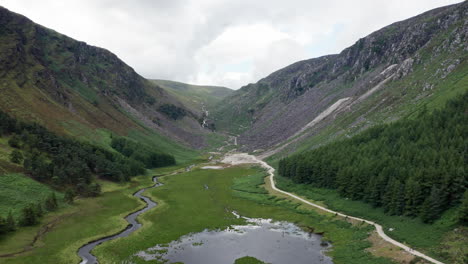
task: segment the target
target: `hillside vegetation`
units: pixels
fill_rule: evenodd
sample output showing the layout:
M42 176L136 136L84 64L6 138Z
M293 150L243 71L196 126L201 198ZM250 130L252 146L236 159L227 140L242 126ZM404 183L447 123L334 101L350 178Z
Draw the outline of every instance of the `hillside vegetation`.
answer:
M287 142L293 142L273 159L292 153L317 147L321 144L356 134L369 127L398 119L420 111L421 106L427 104L429 110L444 105L447 100L466 90L468 81L467 70L468 28L466 27L468 14L468 1L457 4L438 8L400 22L394 23L360 39L353 45L339 53L297 62L273 73L256 83L247 85L231 94L218 104L213 114L218 130L228 131L239 135L238 141L241 148L248 151L276 148ZM340 100L344 101L334 109L329 108Z
M404 215L412 217L419 217L425 222L434 222L445 211L461 203L468 186L467 170L468 158L468 92L451 101L441 110L436 110L431 113L423 112L416 119L401 120L391 124L373 127L352 138L334 142L311 151L298 154L280 161L278 167L279 174L296 182L324 188L337 189L341 196L355 200L362 200L376 207L383 207L386 213L393 215ZM459 222L465 224L466 211L460 209Z
M0 7L0 77L2 81L0 88L0 110L23 120L34 121L57 133L79 137L86 131L83 140L104 141L106 138L95 132L103 129L124 137L135 131L159 138L163 141L173 141L175 145L181 145L198 148L206 145L203 134L207 132L199 124L199 117L190 111L184 104L161 88L137 74L134 70L109 51L78 41L36 24L27 18ZM184 118L176 121L157 110L163 105L169 105L183 109L188 113Z
M220 102L224 98L229 95L234 91L225 87L217 86L195 85L187 84L173 81L165 80L150 80L155 84L164 89L173 95L187 106L190 107L191 112L201 112L204 105L208 111L213 108L216 103Z
M101 192L101 186L94 180L96 176L101 178L119 182L124 181L129 181L131 177L145 173L147 168L154 168L176 164L173 156L157 152L122 138L114 138L111 145L117 152L54 134L38 124L21 122L0 111L0 138L8 138L8 144L11 149L8 160L3 159L0 168L7 173L13 169L23 172L35 180L51 186L55 189L65 192L65 199L71 203L75 196L98 196ZM41 184L27 179L22 174L1 174L0 181L4 183L0 189L0 196L3 197L0 207L6 209L0 213L0 235L4 233L14 231L17 223L26 226L37 224L45 211L55 211L58 206L55 192ZM21 199L20 196L30 197L32 195L37 195L32 199ZM38 190L48 191L45 193L38 193ZM4 217L9 212L6 222ZM20 216L15 212L21 211ZM13 217L12 210L16 213ZM30 202L25 204L25 200Z

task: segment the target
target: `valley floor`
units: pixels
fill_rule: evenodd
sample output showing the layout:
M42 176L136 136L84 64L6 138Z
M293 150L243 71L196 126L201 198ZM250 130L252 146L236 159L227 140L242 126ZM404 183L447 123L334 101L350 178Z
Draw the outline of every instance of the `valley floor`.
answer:
M238 166L228 167L224 165L217 169L201 169L208 164L199 162L186 171L184 166L163 168L152 170L150 174L134 178L130 183L120 184L102 181L103 193L100 197L76 200L74 206L64 206L57 212L47 215L40 226L24 228L5 237L0 240L0 255L25 251L10 257L0 257L0 263L80 263L77 253L78 248L90 241L109 235L117 233L125 228L128 223L122 218L145 205L134 197L133 192L152 184L151 176L164 175L158 178L164 185L157 188L148 190L143 194L157 202L157 207L139 216L138 220L144 226L128 237L106 242L92 251L101 263L119 263L123 261L134 263L148 263L134 254L158 244L166 244L177 239L186 234L225 228L232 225L244 224L244 220L234 217L231 212L236 211L243 215L255 218L271 218L275 220L292 222L306 230L324 235L323 240L332 242L332 250L326 253L333 258L334 263L425 263L407 252L384 241L376 235L373 227L362 222L342 217L338 214L326 213L308 204L301 203L272 187L269 175L261 168L246 164L261 161L244 160L233 162L227 159L225 163L237 163ZM390 226L396 229L391 235L399 241L403 241L436 257L441 257L434 245L440 243L443 236L449 231L443 224L427 225L399 220L389 217L379 218L384 214L371 211L370 215L362 214L356 208L368 209L365 205L358 206L336 196L324 195L324 190L312 190L308 187L294 184L283 178L276 178L279 188L296 193L315 203L352 215L361 217L382 223L386 231ZM44 227L48 227L44 233L31 245L34 238ZM423 234L418 235L404 227L408 223L409 228ZM455 246L463 249L463 244ZM268 166L270 173L274 169ZM178 174L171 175L175 170Z
M306 195L306 199L290 192L284 191L276 187L274 178L275 174L275 169L262 160L252 155L241 153L228 156L222 161L235 165L242 164L257 164L267 170L268 176L266 183L266 187L272 195L279 195L297 201L321 211L341 217L348 221L365 223L374 226L378 235L383 240L405 251L410 254L421 258L435 264L443 264L443 263L425 254L414 249L409 245L405 243L401 243L387 235L381 225L375 222L362 218L340 213L343 211L350 211L345 208L341 208L340 212L334 211L330 209L325 205L312 202L309 197L313 192L306 190L312 190L311 186L305 186L301 193ZM410 240L411 245L416 245L427 250L419 241L413 238L423 239L431 244L436 241L440 242L441 238L441 234L449 231L452 223L448 223L437 226L419 223L419 219L415 219L405 218L403 226L397 225L406 231L406 235L401 235L401 231L397 230L400 235L399 238L404 240ZM287 179L282 179L282 185L296 191L300 185L289 182L290 186L283 184ZM440 258L444 255L435 248L429 248L430 253ZM459 246L462 252L467 245L464 239ZM412 231L405 227L406 223L411 223L409 226L417 227ZM369 215L374 219L376 209L373 208L369 211L374 211L374 215ZM448 256L452 258L450 261L456 260L457 256ZM394 228L388 228L387 232L396 230ZM385 221L385 224L392 224L392 221ZM432 239L423 237L432 235ZM340 200L340 197L335 197L335 200ZM421 231L425 229L426 233ZM368 216L364 213L364 217ZM366 208L369 206L362 206ZM439 250L441 248L439 244Z
M332 215L324 215L314 211L304 209L299 204L280 197L271 196L261 185L266 175L262 169L248 166L238 166L219 170L205 170L195 167L192 171L159 178L165 184L159 188L147 190L145 195L158 202L158 207L145 213L138 218L144 226L129 237L108 242L97 247L92 253L97 256L100 263L112 263L126 261L137 263L146 263L134 254L158 244L168 243L188 233L199 232L205 229L220 229L236 224L243 224L244 220L234 217L230 212L236 210L242 215L258 218L270 218L292 222L307 230L325 234L323 239L332 242L333 248L329 253L335 263L393 263L389 259L374 256L364 249L371 247L371 242L367 239L372 230L368 225L348 223ZM152 171L151 175L139 177L127 184L104 183L103 195L97 198L77 200L75 206L64 208L55 215L50 215L42 223L46 223L56 217L63 216L59 222L35 244L32 250L14 257L0 258L0 263L78 263L80 260L76 253L77 249L85 243L103 236L116 233L126 227L126 223L123 217L137 208L143 207L143 203L132 196L135 191L145 186L151 185L151 176L160 175L179 168L167 168ZM29 230L23 230L6 237L0 243L2 253L13 252L24 247L40 227L34 227Z

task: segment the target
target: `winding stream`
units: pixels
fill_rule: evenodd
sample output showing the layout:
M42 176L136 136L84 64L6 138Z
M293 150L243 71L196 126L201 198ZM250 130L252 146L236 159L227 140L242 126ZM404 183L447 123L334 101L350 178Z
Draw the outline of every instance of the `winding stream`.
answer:
M141 214L157 206L157 203L153 201L149 198L141 194L148 189L157 187L163 184L159 183L155 175L153 178L154 185L153 186L141 189L134 194L134 196L143 200L147 205L146 207L133 213L132 213L125 217L125 219L129 224L126 229L119 233L106 237L97 240L89 243L83 246L78 250L78 254L82 259L81 264L94 264L98 263L97 258L90 253L95 247L107 241L112 240L117 238L126 237L140 228L141 228L142 224L137 221L137 217Z

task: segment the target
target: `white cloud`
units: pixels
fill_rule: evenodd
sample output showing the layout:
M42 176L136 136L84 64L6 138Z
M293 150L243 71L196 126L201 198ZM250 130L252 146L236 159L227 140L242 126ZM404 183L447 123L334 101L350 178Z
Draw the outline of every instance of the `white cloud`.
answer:
M323 1L313 0L257 0L176 0L164 1L142 0L71 0L67 1L55 0L0 0L0 5L22 14L43 25L82 41L108 49L113 52L147 78L161 78L201 84L224 85L236 89L250 82L254 82L270 73L295 61L332 53L337 53L360 38L386 25L418 14L436 7L458 2L461 0L397 0L393 1L379 0L346 1L332 0Z

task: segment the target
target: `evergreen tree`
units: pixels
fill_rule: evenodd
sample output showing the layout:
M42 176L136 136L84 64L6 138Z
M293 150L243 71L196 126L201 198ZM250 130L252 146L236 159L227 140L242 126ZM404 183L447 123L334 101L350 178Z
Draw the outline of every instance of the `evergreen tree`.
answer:
M64 200L65 202L71 204L73 203L75 195L74 191L71 189L67 189L66 193L65 191Z
M16 149L12 151L10 155L10 161L17 164L21 164L23 161L23 157L22 153L18 150Z
M28 205L22 209L21 219L20 222L22 226L29 226L37 224L38 221L35 210L33 205Z
M56 210L58 206L56 196L54 192L53 191L45 201L45 207L47 211L54 211Z
M101 186L97 183L92 183L89 187L89 195L92 196L98 196L101 192Z
M468 91L460 97L448 102L444 108L430 113L425 109L414 119L402 119L390 124L375 126L351 138L333 142L315 149L288 157L279 162L278 172L281 176L289 178L298 183L308 183L315 187L335 188L342 197L362 200L378 207L383 207L386 213L396 215L419 216L426 222L433 222L446 210L459 204L468 185L468 176L467 172L468 158L466 135L468 135Z
M458 216L458 222L463 225L468 226L468 191L467 189L464 193L462 202L459 209Z
M7 232L7 224L5 219L1 216L0 217L0 235L1 235Z
M434 222L442 209L441 206L441 191L437 187L433 186L430 196L427 197L423 204L421 208L420 216L423 222L427 223L431 223Z
M19 148L20 146L20 142L21 142L19 137L16 134L14 135L10 138L8 142L9 146L15 148Z
M36 206L35 211L37 218L39 218L43 216L44 214L44 213L41 203L37 203Z
M16 223L13 216L12 211L10 210L6 220L6 228L7 232L10 232L16 230Z

